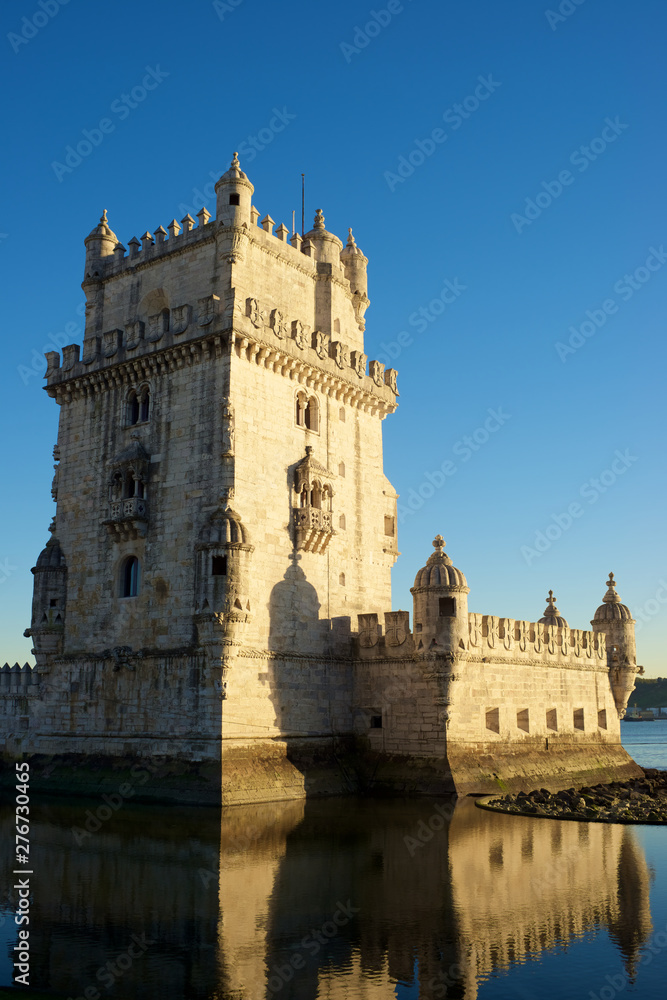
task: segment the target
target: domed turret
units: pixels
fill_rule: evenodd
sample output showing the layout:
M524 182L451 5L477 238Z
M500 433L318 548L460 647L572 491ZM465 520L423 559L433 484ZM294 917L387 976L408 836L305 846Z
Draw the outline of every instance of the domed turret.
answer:
M351 227L348 231L347 245L340 254L340 260L345 270L345 276L349 282L353 294L357 292L362 296L367 296L367 268L368 260L356 244Z
M454 567L450 558L444 551L445 542L441 535L437 535L433 542L435 551L429 558L426 564L417 574L411 592L413 596L413 613L415 640L418 651L449 652L457 655L466 648L469 632L467 598L469 591L465 577L461 571Z
M634 688L636 676L642 670L636 665L635 622L627 606L621 603L620 598L616 591L614 576L610 572L607 584L607 591L591 622L593 632L605 632L610 675L610 681L619 717L623 717L631 693Z
M112 256L119 241L117 237L109 227L107 217L107 213L105 208L98 224L84 240L86 248L85 278L95 277L100 275L102 261L106 258Z
M543 617L539 619L538 624L551 625L559 627L568 627L568 623L560 614L555 604L556 600L551 589L547 599L547 605Z
M613 573L610 573L607 583L607 591L603 598L603 604L598 607L595 613L593 623L597 622L632 621L632 616L627 606L621 603L620 598L615 588L616 586Z
M339 265L343 246L341 240L334 234L327 231L325 227L325 220L321 209L317 208L313 228L304 237L304 244L308 241L314 246L314 257L316 261Z
M250 225L252 196L254 192L254 188L247 176L240 168L238 153L234 152L230 167L220 178L215 185L215 190L217 199L216 220L225 226L231 225L235 226Z
M38 667L46 667L48 654L60 654L63 649L67 591L67 569L65 559L58 541L55 537L51 537L40 554L32 571L34 579L31 626L25 630L24 635L32 638L34 647L32 651L36 658Z

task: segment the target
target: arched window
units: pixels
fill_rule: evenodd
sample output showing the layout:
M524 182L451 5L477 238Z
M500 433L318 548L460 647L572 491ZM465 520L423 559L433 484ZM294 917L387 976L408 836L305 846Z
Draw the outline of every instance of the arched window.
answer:
M120 597L130 597L137 596L139 585L139 562L136 556L131 556L123 561L121 568L120 593Z
M163 333L168 332L170 328L170 310L166 308L161 311L162 331Z
M110 501L117 501L123 498L123 476L118 472L114 474L110 487Z
M148 421L150 409L150 394L148 386L145 386L141 388L139 400L140 406L139 420L142 422ZM167 324L169 315L167 310Z
M311 397L308 401L305 414L305 425L307 429L314 431L319 431L319 409L316 397Z
M338 473L340 477L345 477L346 473L345 464L344 462L340 462L339 465Z
M295 418L297 426L304 427L306 426L306 414L308 402L306 396L302 391L296 394L295 404L296 408L295 413Z
M344 587L346 582L345 577L345 573L340 573L339 576L339 584Z
M339 518L339 528L344 529L346 529L346 518L344 514L341 514Z
M317 509L321 509L322 505L322 491L321 486L319 482L315 481L313 484L311 495L311 506Z
M135 391L133 389L129 394L127 400L127 423L130 425L134 425L139 422L140 416L140 407L139 400Z

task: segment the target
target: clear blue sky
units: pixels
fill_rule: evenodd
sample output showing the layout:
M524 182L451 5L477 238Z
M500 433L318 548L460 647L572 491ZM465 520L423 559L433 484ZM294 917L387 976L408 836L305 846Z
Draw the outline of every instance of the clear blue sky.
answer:
M645 620L638 636L638 658L652 675L666 674L667 564L665 557L665 318L667 311L667 230L664 175L667 8L662 0L587 0L549 5L543 0L476 0L454 4L420 0L282 4L260 0L91 4L31 0L2 6L3 186L0 251L4 281L3 452L0 660L31 659L22 631L29 623L32 575L54 508L49 495L58 410L31 366L53 338L80 342L84 238L106 207L112 227L124 243L202 206L197 194L226 168L235 148L255 187L255 205L287 225L300 202L300 173L307 176L307 222L321 206L329 229L343 236L350 225L370 262L366 344L370 358L395 353L401 397L399 411L385 422L385 469L400 495L399 546L403 554L394 571L394 607L411 608L410 585L440 531L455 563L468 577L471 610L533 620L541 615L549 588L572 627L587 627L613 569L622 599ZM85 129L94 142L78 162L65 152L85 140Z

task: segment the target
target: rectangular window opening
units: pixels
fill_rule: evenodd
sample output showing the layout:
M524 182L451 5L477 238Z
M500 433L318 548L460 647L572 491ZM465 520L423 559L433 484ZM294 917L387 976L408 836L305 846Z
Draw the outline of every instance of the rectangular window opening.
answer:
M439 616L444 617L456 617L456 603L454 598L450 597L441 597L439 600Z
M486 710L486 729L498 734L500 733L499 718L499 709L496 708Z
M598 711L598 727L602 729L607 729L607 716L606 709Z
M377 729L382 728L382 715L372 715L371 718L371 728Z
M529 724L529 712L528 708L517 712L517 727L523 731L527 733L530 731Z
M575 709L573 715L574 728L577 730L584 731L585 727L584 720L584 708Z
M390 536L394 536L395 532L394 518L391 516L384 516L384 531L385 535Z
M213 576L227 576L227 556L212 556L212 570L211 572Z
M546 711L546 723L547 729L554 732L558 731L557 709L552 709Z

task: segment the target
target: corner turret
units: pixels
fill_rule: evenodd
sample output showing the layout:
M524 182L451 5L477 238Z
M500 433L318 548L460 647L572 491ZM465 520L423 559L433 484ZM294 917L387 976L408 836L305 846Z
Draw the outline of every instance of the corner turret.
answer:
M224 226L251 226L251 218L252 196L254 192L254 187L248 179L246 174L241 170L237 152L234 152L230 167L227 172L222 175L215 185L215 190L217 199L216 220Z
M105 208L98 224L84 240L86 252L84 280L91 278L100 278L104 259L113 255L119 242L117 237L109 227L107 217L107 213Z
M356 316L361 330L365 327L363 316L370 303L367 294L367 270L368 260L356 244L351 227L348 231L347 245L340 254L340 261L344 268L346 278L349 282L353 298Z
M591 622L593 632L605 632L609 660L610 680L616 706L621 719L624 715L630 695L635 686L636 675L644 670L636 665L635 622L627 606L621 603L616 587L613 573L610 573L607 583L607 591Z
M417 652L446 652L459 656L466 648L468 636L468 610L467 597L469 590L464 574L454 567L450 558L444 551L445 542L441 535L437 535L432 544L436 551L431 555L426 564L417 574L412 588L413 602L414 637Z

